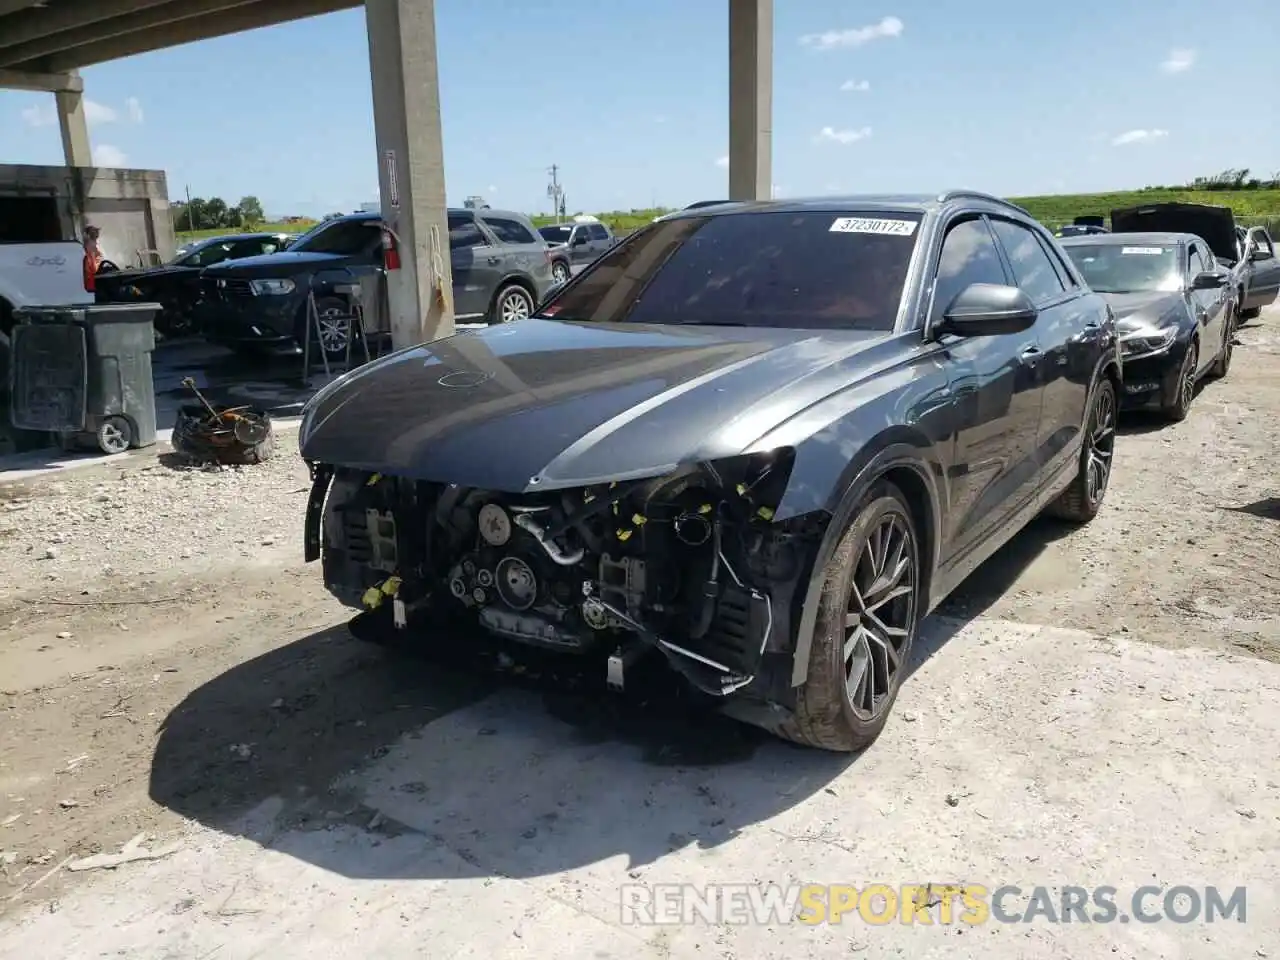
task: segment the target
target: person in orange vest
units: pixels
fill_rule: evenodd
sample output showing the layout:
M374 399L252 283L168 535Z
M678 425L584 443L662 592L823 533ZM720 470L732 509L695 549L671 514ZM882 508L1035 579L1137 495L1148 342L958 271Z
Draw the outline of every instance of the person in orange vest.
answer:
M83 270L84 288L87 292L94 293L96 288L96 276L103 261L103 257L99 243L100 230L95 225L85 225L83 245L84 249L83 264Z

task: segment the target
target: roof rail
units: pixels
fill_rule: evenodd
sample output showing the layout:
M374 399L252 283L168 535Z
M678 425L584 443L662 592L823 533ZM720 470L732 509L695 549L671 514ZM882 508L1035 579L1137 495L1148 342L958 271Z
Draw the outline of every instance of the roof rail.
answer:
M980 191L968 189L955 189L942 192L938 195L937 202L942 203L958 199L980 199L1016 210L1025 215L1030 216L1029 212L1020 206L1000 197Z

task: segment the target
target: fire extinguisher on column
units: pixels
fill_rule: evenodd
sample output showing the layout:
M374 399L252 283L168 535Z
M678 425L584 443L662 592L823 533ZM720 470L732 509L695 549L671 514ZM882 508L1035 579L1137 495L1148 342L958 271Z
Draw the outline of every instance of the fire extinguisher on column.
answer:
M384 225L381 229L381 244L383 255L383 265L385 270L390 271L399 270L401 266L400 254L398 246L397 238L389 226Z

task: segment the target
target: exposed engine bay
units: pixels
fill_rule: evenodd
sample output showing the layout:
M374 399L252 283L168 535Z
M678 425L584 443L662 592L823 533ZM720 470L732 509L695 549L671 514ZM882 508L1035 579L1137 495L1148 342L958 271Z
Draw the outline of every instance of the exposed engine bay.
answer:
M607 682L621 688L626 664L650 652L662 653L672 667L703 692L721 697L758 681L768 697L770 655L790 663L797 584L807 583L818 533L802 524L773 523L773 512L790 474L789 452L692 465L667 476L540 493L509 494L399 478L313 463L314 483L307 521L307 560L323 558L325 586L348 606L382 611L399 630L460 614L491 634L518 643L605 660Z

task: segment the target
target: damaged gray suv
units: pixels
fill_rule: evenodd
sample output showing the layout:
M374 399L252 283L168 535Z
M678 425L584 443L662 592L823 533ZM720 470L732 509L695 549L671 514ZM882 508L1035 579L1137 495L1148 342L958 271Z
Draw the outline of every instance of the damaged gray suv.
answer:
M986 195L957 191L939 196L744 203L684 211L647 226L611 249L519 323L465 333L390 355L324 388L305 409L299 444L314 476L305 532L307 560L320 560L327 589L387 631L450 643L440 624L464 621L510 643L535 645L598 665L600 682L618 686L637 658L656 658L697 689L793 741L839 751L861 750L879 735L904 679L922 617L1042 509L1084 523L1101 507L1110 477L1120 368L1113 317L1048 233L1021 209Z

